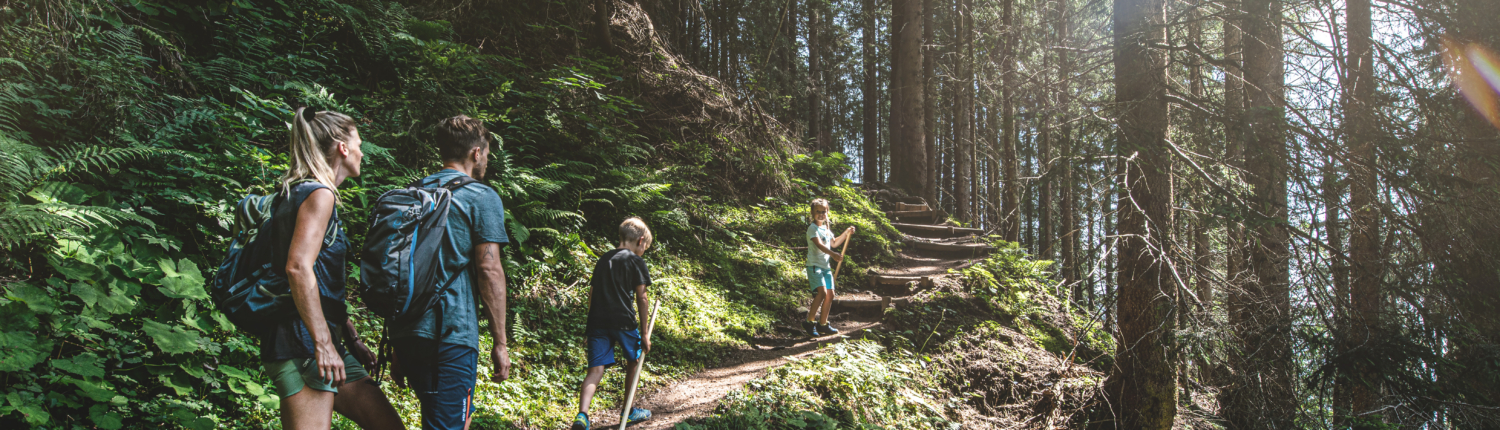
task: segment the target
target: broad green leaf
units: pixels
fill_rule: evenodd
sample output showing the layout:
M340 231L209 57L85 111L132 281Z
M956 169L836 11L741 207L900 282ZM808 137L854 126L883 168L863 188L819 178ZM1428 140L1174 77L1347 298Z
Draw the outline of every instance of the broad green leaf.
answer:
M122 428L122 416L117 413L108 411L108 407L102 404L97 404L90 408L90 419L100 428L106 430L116 430Z
M16 372L28 370L45 359L51 348L51 342L44 339L39 341L34 333L27 332L6 331L8 332L0 332L0 372Z
M223 374L232 378L244 381L253 381L256 379L244 371L235 367L227 365L222 365L217 368Z
M99 298L106 295L102 287L96 284L84 282L76 282L70 287L70 292L81 299L86 306L93 306L98 302Z
M162 292L169 297L177 298L204 299L210 298L204 288L205 279L195 263L185 258L175 263L169 259L163 259L158 262L165 276L162 280Z
M86 397L98 402L106 402L117 396L115 392L104 384L82 380L72 380L74 385L78 387L78 391Z
M109 288L110 292L108 296L100 296L97 303L99 308L112 314L121 314L129 312L134 309L137 303L135 300L128 296L128 293L122 292L118 287L119 282Z
M158 347L170 354L177 354L190 352L198 350L200 337L197 333L184 330L177 326L171 326L147 319L143 325L143 330L155 340Z
M164 374L158 375L158 379L166 386L171 388L179 395L185 396L191 394L193 390L188 382L184 381L175 374Z
M87 377L102 378L104 374L103 364L104 360L93 353L84 353L73 357L54 359L48 361L52 367L87 378Z
M57 301L50 296L45 290L25 282L19 282L10 284L7 292L6 297L11 300L25 303L33 312L44 314L50 314L56 311Z
M7 403L15 410L21 413L28 424L35 426L43 425L50 422L50 416L43 405L44 399L36 396L29 392L12 391L6 397Z
M48 255L48 259L54 269L67 278L73 280L94 280L103 272L100 268L83 259L81 255L76 258L70 258L54 255Z

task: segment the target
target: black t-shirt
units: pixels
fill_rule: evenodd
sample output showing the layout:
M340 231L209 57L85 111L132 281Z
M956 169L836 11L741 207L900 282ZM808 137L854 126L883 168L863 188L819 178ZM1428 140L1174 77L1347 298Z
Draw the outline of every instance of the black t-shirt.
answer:
M650 285L652 281L648 269L644 260L627 249L619 248L604 254L596 264L591 277L591 305L586 329L633 329L639 326L636 311L636 287L640 285Z

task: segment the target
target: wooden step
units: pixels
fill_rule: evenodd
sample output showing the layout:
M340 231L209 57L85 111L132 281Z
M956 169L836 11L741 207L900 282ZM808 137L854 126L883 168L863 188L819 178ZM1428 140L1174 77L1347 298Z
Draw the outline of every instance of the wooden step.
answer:
M953 244L935 243L919 241L911 241L907 243L913 245L915 249L922 250L940 252L961 252L986 253L994 250L994 247L987 244Z
M942 225L936 225L897 223L892 222L891 225L904 233L915 235L943 235L947 237L956 237L983 233L983 230L975 228L970 228Z
M903 285L912 282L922 282L926 276L903 276L876 274L872 274L868 277L873 285L881 286L886 285Z
M878 300L870 299L843 299L835 297L833 305L833 313L842 310L868 315L881 313L887 307L904 305L910 302L910 297L904 297L894 298L886 296Z
M927 211L931 209L925 204L910 204L898 202L897 205L896 211Z
M924 210L920 211L890 211L885 214L890 218L934 218L938 215L938 211L928 210Z

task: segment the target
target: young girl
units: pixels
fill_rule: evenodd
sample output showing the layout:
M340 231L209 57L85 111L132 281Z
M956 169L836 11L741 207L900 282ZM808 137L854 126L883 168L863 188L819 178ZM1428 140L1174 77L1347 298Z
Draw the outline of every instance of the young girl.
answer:
M811 221L806 234L808 245L806 261L808 277L813 290L814 298L803 326L809 335L834 334L840 332L827 323L832 304L834 293L833 270L829 261L842 262L843 254L836 253L833 249L844 243L856 230L851 226L835 239L829 228L829 203L823 199L814 199L811 204ZM822 313L821 319L817 319L820 309Z
M336 411L365 429L400 429L404 426L386 396L364 370L364 365L373 365L376 357L359 339L346 313L345 294L348 241L338 217L336 188L347 178L360 175L361 141L352 118L332 111L317 112L299 107L294 118L290 142L292 159L287 171L280 180L279 205L292 205L291 216L272 221L273 237L278 238L272 270L286 277L298 315L276 325L271 334L260 339L261 357L266 372L272 377L281 400L281 421L284 429L330 429L332 412Z

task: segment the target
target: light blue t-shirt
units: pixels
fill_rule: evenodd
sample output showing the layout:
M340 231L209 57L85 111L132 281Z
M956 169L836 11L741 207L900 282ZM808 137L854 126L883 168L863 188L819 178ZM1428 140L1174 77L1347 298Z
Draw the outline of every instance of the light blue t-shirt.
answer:
M807 249L806 265L818 267L831 270L830 261L830 256L818 248L815 241L821 241L826 246L832 249L832 241L834 237L830 229L825 226L810 223L806 233Z
M472 273L477 269L472 264L460 272L454 273L461 267L470 262L475 245L485 243L508 244L508 238L504 226L504 208L499 195L490 187L475 183L460 188L454 192L447 221L449 243L444 244L440 266L443 282L456 275L438 305L411 323L391 327L391 339L415 337L438 340L444 343L469 346L477 349L479 336L477 301L471 280ZM464 174L452 169L446 169L421 180L424 187L436 187ZM442 306L441 334L437 329L437 306Z

